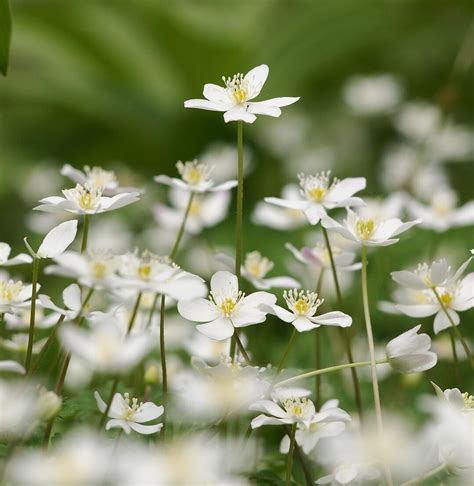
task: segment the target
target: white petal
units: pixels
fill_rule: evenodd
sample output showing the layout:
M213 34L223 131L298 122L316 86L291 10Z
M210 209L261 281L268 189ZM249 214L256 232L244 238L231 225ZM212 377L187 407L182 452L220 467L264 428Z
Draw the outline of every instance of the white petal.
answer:
M431 304L407 305L397 304L396 307L399 311L411 317L425 317L430 316L434 314L439 310L440 306L437 304Z
M223 112L229 110L229 106L227 104L212 102L208 100L196 99L191 99L184 102L184 107L187 108L203 109L204 110Z
M68 309L75 311L79 311L82 305L81 298L81 292L80 287L76 284L72 284L65 288L62 295L64 303Z
M179 189L188 190L189 188L187 184L183 181L180 179L170 177L166 175L160 175L153 178L155 182L163 184L172 187L176 187Z
M264 102L259 103L249 103L247 108L248 112L257 115L264 115L274 117L279 117L281 114L281 109L275 106L270 106Z
M139 200L140 195L137 191L132 193L121 193L114 196L110 198L102 197L101 200L101 206L103 209L103 211L108 211L120 208L131 204Z
M131 430L130 426L127 421L120 419L112 419L107 422L106 426L106 430L110 430L112 428L121 428L126 432L124 433L129 434Z
M264 322L266 319L266 314L252 306L248 306L242 303L234 312L232 318L232 322L235 327L243 327Z
M255 402L249 406L249 410L256 411L264 412L272 416L279 418L283 418L287 416L286 412L276 403L270 400L264 400L259 400Z
M416 373L428 370L435 366L437 362L437 355L433 352L427 352L423 353L417 354L412 354L405 356L397 357L399 358L390 359L390 365L398 371L402 373Z
M197 322L208 322L217 319L218 313L215 305L211 303L208 299L198 298L199 299L188 300L184 300L178 301L178 311L180 315L186 319Z
M393 280L404 287L411 289L422 290L427 288L426 284L422 281L420 277L413 272L407 271L395 271L390 274Z
M70 220L62 223L52 229L45 237L39 248L37 253L40 258L53 258L61 255L72 242L73 242L77 232L77 228L78 220Z
M81 171L77 169L76 169L69 164L65 164L61 169L60 174L63 176L67 177L73 181L79 184L83 185L86 181L87 180L85 174Z
M151 402L147 402L141 405L133 417L133 421L140 423L147 422L155 419L161 416L164 412L164 406L158 406Z
M280 277L276 277L272 278L264 279L264 281L268 286L268 288L301 288L301 284L296 280L291 277L282 276Z
M249 99L253 99L260 93L262 88L265 83L269 72L269 67L265 63L254 68L247 73L244 78L249 83L251 91Z
M295 318L295 314L277 305L272 305L268 306L262 306L262 309L275 315L281 320L288 323L292 322Z
M330 325L343 327L347 327L351 326L352 322L351 316L339 311L333 311L320 315L316 316L313 318L311 318L311 321L322 325Z
M227 271L218 271L212 276L210 284L212 294L216 297L223 296L231 296L237 294L238 290L238 281L237 277L233 274Z
M330 202L337 202L342 201L352 196L356 193L366 188L366 179L363 177L358 177L356 178L347 178L342 180L330 190L325 199Z
M284 199L273 197L267 197L263 199L267 202L267 203L286 208L303 210L307 209L310 204L307 200L296 200Z
M449 268L448 262L444 259L433 262L431 266L431 280L434 286L438 286L444 282L448 276Z
M312 322L307 317L303 316L298 316L292 323L295 328L300 332L302 332L309 331L318 327L319 327L319 325Z
M197 330L209 338L214 339L220 341L227 339L234 334L234 328L228 318L219 318L214 321L196 326Z
M153 434L159 431L160 431L163 426L163 424L149 425L145 425L133 422L134 421L129 421L128 424L130 428L139 433L144 435L148 435Z
M2 360L4 361L0 361L0 371L8 371L21 374L25 374L25 369L22 365L15 361L11 360Z
M327 216L327 214L324 208L321 204L319 204L313 203L315 204L311 204L303 211L306 216L308 220L311 225L315 225L323 218Z
M236 103L231 97L227 89L221 86L212 83L204 84L203 94L206 99L212 102L224 105L229 105L229 108Z
M106 403L103 400L100 395L96 390L94 393L94 395L95 399L100 412L103 413L104 413L107 407Z
M250 113L241 105L238 105L227 111L224 114L224 121L227 123L233 121L243 121L247 123L252 123L256 120L256 116Z
M452 327L450 321L442 308L435 317L433 327L434 333L437 334L441 331ZM459 325L460 321L459 315L453 309L448 309L448 312L455 325Z

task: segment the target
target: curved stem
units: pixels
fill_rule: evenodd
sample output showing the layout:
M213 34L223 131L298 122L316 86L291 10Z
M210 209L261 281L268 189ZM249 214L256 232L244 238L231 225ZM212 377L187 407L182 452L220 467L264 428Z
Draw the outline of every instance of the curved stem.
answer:
M285 365L287 359L291 349L297 331L294 327L293 330L282 358L277 369L277 376L281 371Z
M329 255L336 293L339 310L343 310L342 301L342 296L337 274L337 270L327 229L321 226L327 249ZM362 422L363 414L362 401L361 399L360 386L356 369L352 367L351 371L354 393L354 397L360 419ZM347 358L350 363L354 362L349 331L347 328L339 328L345 345Z
M186 224L192 205L195 193L194 192L190 192L187 206L180 226L175 242L169 256L172 261L176 257L182 237L183 237Z
M290 447L288 455L287 463L286 476L285 486L290 486L291 481L292 467L293 457L295 445L296 423L294 423L291 428L290 439Z
M438 466L425 473L419 477L405 482L400 485L401 486L407 486L412 485L419 484L425 480L430 478L445 470L448 466L444 463L443 463Z
M165 338L164 334L165 330L164 323L165 325L165 306L166 298L163 294L161 298L160 309L160 353L162 373L162 404L164 408L164 412L162 417L163 427L161 431L161 437L165 437L167 402L168 396L167 366L166 361Z
M29 332L27 352L26 356L25 365L25 369L27 375L29 372L31 363L33 347L35 328L36 304L37 290L37 286L39 267L39 258L35 257L34 256L32 264L32 291L31 300L30 317Z
M375 356L375 349L372 328L369 305L369 301L367 285L367 249L365 245L362 245L362 290L364 313L368 344L370 357L372 384L376 416L377 420L377 427L379 435L383 437L383 422L379 389L376 366L377 362ZM383 465L385 478L389 486L393 484L390 470L385 460Z
M454 322L444 303L435 287L432 287L432 290L438 301L443 311L447 317L451 325L453 330L456 334L461 343L468 358L472 367L474 367L474 361L470 349L460 331Z

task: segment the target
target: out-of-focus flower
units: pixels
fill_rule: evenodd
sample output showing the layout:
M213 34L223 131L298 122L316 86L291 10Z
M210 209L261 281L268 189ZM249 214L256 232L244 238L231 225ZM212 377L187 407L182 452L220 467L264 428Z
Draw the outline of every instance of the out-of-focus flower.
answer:
M258 202L252 215L252 222L257 225L267 226L275 229L284 231L296 229L302 227L307 224L307 219L301 210L278 206L265 202ZM299 188L296 184L288 184L282 188L282 200L297 201L301 201L301 196Z
M57 213L64 211L76 214L96 214L110 211L121 208L138 201L140 195L138 192L122 193L117 194L111 197L104 196L102 188L87 183L83 186L78 183L75 188L62 191L64 197L56 196L47 197L40 200L40 205L35 207L34 210Z
M309 428L314 418L316 412L313 402L306 398L295 397L286 399L282 402L281 406L270 400L260 400L252 404L249 408L250 410L264 412L252 420L251 425L252 429L260 427L264 425L278 425L299 424L305 428Z
M209 338L203 334L195 331L192 336L184 342L184 347L191 356L199 358L208 363L217 364L223 356L229 356L230 350L230 339L219 341ZM245 348L245 344L244 336L240 336Z
M402 192L396 192L383 199L379 198L364 198L365 205L357 208L357 214L363 218L372 218L376 220L384 220L401 217L403 211L407 201L407 195Z
M29 337L27 333L17 333L6 339L0 338L0 346L8 350L23 353L27 352ZM39 353L45 342L47 338L44 338L37 341L33 344L32 350L33 354Z
M351 77L344 86L344 100L355 113L362 115L375 115L387 113L395 108L400 101L402 96L402 89L397 79L393 76L389 74L381 74L383 75L360 76Z
M26 264L31 263L32 259L28 254L21 253L16 256L12 258L9 258L11 251L11 247L6 243L0 242L0 267L4 266L4 267L17 265L20 264Z
M444 232L453 227L468 226L474 224L474 201L471 201L457 208L458 197L455 192L449 189L435 192L429 200L429 205L422 204L412 198L408 200L407 205L408 211L413 218L418 218L422 220L420 227L433 230L437 232Z
M276 301L276 297L268 292L256 292L247 296L238 290L238 281L236 276L226 271L218 271L211 278L211 290L209 299L199 298L188 300L179 300L178 305L178 311L185 318L191 321L205 323L197 326L198 330L209 337L218 340L224 340L234 335L234 327L238 328L261 323L265 321L267 312L260 309L261 304L273 305Z
M407 137L418 142L423 142L440 127L442 114L440 110L437 106L423 102L411 102L404 105L398 114L395 121L396 128Z
M322 304L323 300L318 299L318 295L315 292L292 289L284 292L283 296L287 304L289 311L277 305L262 305L261 308L266 310L285 322L291 323L299 332L309 331L323 325L328 325L344 327L349 327L352 323L352 318L346 314L339 311L333 311L320 315L316 315L318 307Z
M238 73L231 78L223 79L225 83L225 88L214 84L205 84L203 94L206 99L195 99L187 100L184 104L185 108L194 108L220 112L224 112L224 120L226 123L232 121L243 121L247 123L253 123L256 119L256 115L265 115L274 117L278 117L282 114L280 108L294 103L299 100L299 97L289 97L275 98L260 102L256 102L250 101L258 96L268 76L269 70L267 65L263 64L254 68L245 75Z
M181 176L181 179L170 177L166 175L161 175L154 177L155 182L164 184L188 192L194 192L198 193L227 191L237 186L237 180L232 180L219 184L215 185L211 177L213 168L206 165L195 160L185 162L179 161L176 165L178 171Z
M0 313L11 313L15 312L15 309L19 309L30 306L29 302L32 294L32 284L24 285L22 281L4 280L0 276Z
M31 311L31 302L26 306L14 309L12 313L5 314L6 329L11 330L24 330L29 328ZM46 329L55 325L59 317L59 315L55 312L46 314L39 298L36 303L36 311L35 328L42 329Z
M75 319L78 315L82 307L81 294L81 288L76 284L71 284L63 290L62 296L65 307L64 310L54 304L49 296L42 294L38 296L39 300L44 308L55 311L57 314L65 316L65 320L69 321Z
M1 360L0 363L0 372L6 371L15 373L24 374L25 370L23 366L19 363L15 361L11 360Z
M435 366L437 362L437 356L434 352L430 351L431 347L431 338L426 334L417 334L422 325L418 325L390 341L386 347L386 355L389 363L393 368L402 373L416 373L428 370Z
M347 484L366 484L367 481L371 481L377 479L380 475L376 468L366 463L355 463L349 462L338 465L334 468L331 474L323 476L315 481L316 484L346 485Z
M221 191L208 194L196 194L193 198L186 223L185 230L187 233L198 234L206 228L212 227L223 221L227 214L231 198L230 191ZM153 213L156 221L163 227L168 230L173 230L174 235L180 227L188 202L183 191L173 188L170 192L171 207L164 204L156 204L153 209Z
M264 198L266 202L282 207L290 209L296 209L304 212L310 224L315 225L323 218L327 216L326 210L337 208L364 205L362 199L352 196L357 192L363 190L366 186L366 179L362 177L356 178L348 178L341 180L334 178L331 182L330 177L330 170L313 175L300 174L299 177L302 197L298 200L269 197Z
M323 219L322 223L324 227L341 235L347 239L366 246L388 246L396 243L400 240L395 237L406 231L415 225L420 223L420 220L410 221L404 223L397 218L392 218L385 220L377 221L372 218L361 218L353 211L347 208L347 217L342 225L328 216Z
M48 421L58 413L61 408L62 404L62 399L55 392L46 390L41 388L38 400L38 408L37 415L39 419L44 422Z
M149 435L160 431L164 424L145 425L142 423L158 419L164 412L164 407L155 404L151 402L138 402L137 398L130 399L129 394L125 393L123 396L119 393L115 393L108 414L109 420L105 425L106 430L117 427L122 429L128 434L133 430L141 434ZM97 391L94 394L100 412L104 413L107 408L107 404L102 399Z

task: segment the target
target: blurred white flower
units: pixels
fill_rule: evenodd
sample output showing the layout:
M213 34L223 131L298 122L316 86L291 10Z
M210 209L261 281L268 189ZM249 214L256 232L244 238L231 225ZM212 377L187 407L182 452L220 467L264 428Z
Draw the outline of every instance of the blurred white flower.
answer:
M129 394L125 393L123 396L119 393L115 393L108 413L109 420L105 425L106 430L113 428L121 428L128 434L133 430L138 433L147 435L156 433L161 430L164 424L145 425L142 423L151 421L160 417L164 412L164 407L155 404L151 402L138 402L137 398L130 399ZM97 391L94 394L100 412L104 413L107 408L107 404L102 399Z
M26 373L25 372L25 368L19 363L13 360L0 360L0 372L4 372L4 371L22 374Z
M21 281L5 280L0 277L0 313L11 313L18 309L24 308L29 306L32 293L32 284L26 285Z
M267 312L260 309L261 304L273 305L276 301L276 297L268 292L259 291L247 296L238 289L238 281L236 276L226 271L219 271L212 276L210 285L211 289L209 299L199 298L188 300L179 300L178 305L178 311L185 318L191 321L205 323L197 326L198 330L209 337L218 340L224 340L234 335L234 327L238 328L261 323L265 321Z
M63 290L62 295L63 301L65 308L61 308L54 304L49 296L42 294L38 296L40 302L43 308L53 310L59 315L64 315L66 321L71 321L77 317L82 307L81 290L77 284L71 284Z
M396 243L400 240L394 237L406 231L415 225L420 223L420 220L411 221L404 223L399 218L392 218L385 220L378 221L371 218L361 218L354 212L347 208L347 217L342 225L328 216L323 219L322 223L324 227L341 235L347 239L366 246L388 246Z
M424 102L411 102L405 104L401 109L395 120L395 125L397 129L407 137L418 142L423 142L440 127L442 115L440 110L437 106Z
M312 401L304 397L294 397L285 399L281 402L281 406L274 401L268 400L258 400L249 407L250 410L264 412L251 421L251 425L252 429L258 428L264 425L281 425L298 424L305 428L309 428L313 420L316 413L314 405Z
M335 178L331 181L329 171L311 175L299 174L301 193L300 200L266 197L265 201L274 205L290 209L296 209L304 212L310 224L315 225L323 218L327 216L326 210L329 209L362 205L365 203L358 197L352 197L356 193L366 188L366 179L362 177L356 178L348 178L341 180Z
M417 334L422 325L418 325L390 341L386 346L386 355L389 363L393 368L402 373L416 373L430 369L436 365L437 361L437 356L434 352L430 351L431 347L431 338L426 334Z
M395 192L384 198L364 198L365 205L357 208L358 215L363 218L372 218L376 220L385 220L393 218L400 218L407 202L407 195L402 192Z
M285 322L291 323L299 332L309 331L323 325L327 325L345 327L349 327L352 323L352 318L346 314L339 311L333 311L320 315L316 315L318 307L322 304L323 300L320 300L315 292L294 289L292 290L284 291L283 296L286 302L289 311L277 305L261 305L260 308L269 312Z
M210 144L202 154L197 158L203 163L212 168L213 179L218 183L237 178L238 174L236 160L237 162L238 153L235 144L231 144L220 142L215 142ZM249 148L244 145L244 176L247 176L253 169L252 158L252 154Z
M191 356L199 358L208 363L217 364L223 356L229 356L230 350L230 339L219 341L210 338L199 332L194 332L192 336L183 343L185 349ZM244 336L240 336L244 346L244 348L246 344L243 339Z
M211 192L227 191L237 186L237 180L232 180L219 184L215 185L211 177L213 169L214 168L199 162L196 160L183 162L179 161L176 165L177 169L182 179L172 178L166 175L161 175L154 177L155 182L167 185L188 192L194 192L198 193Z
M299 100L299 97L291 97L275 98L260 102L249 101L258 96L268 76L269 69L267 65L263 64L254 68L245 75L238 73L231 78L223 79L225 83L225 88L214 84L205 84L203 94L206 99L195 99L187 100L184 104L185 108L194 108L220 112L224 112L224 121L227 122L240 120L249 123L253 123L256 119L256 115L265 115L274 117L278 117L282 114L280 108L294 103Z
M11 251L11 247L6 243L0 242L0 267L14 266L14 265L31 263L32 259L28 254L21 253L16 256L12 258L9 258Z
M346 83L343 90L344 100L355 113L362 115L375 115L387 113L395 108L400 101L402 96L402 90L399 82L393 75L387 74L363 76L355 76L350 78Z
M6 329L11 330L24 330L29 328L30 322L31 306L31 301L27 306L13 309L12 313L5 314ZM35 328L42 329L46 329L55 325L59 318L59 314L55 312L45 314L40 300L38 298L36 305Z
M16 333L8 339L0 338L0 346L8 350L22 353L26 353L28 346L29 337L27 333ZM39 353L43 346L46 341L46 337L35 342L34 343L32 349L33 354Z

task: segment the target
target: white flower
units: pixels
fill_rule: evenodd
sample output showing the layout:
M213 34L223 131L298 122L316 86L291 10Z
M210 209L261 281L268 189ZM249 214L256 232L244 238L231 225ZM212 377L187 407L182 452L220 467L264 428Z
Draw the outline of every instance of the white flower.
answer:
M328 437L333 437L342 433L345 428L345 423L351 420L350 415L346 412L338 407L338 400L329 400L321 406L320 410L313 417L309 426L298 424L295 436L296 441L305 454L310 454L321 439ZM285 435L280 444L280 452L284 453L288 453L290 445L289 435Z
M32 285L24 285L22 281L4 280L0 276L0 313L10 313L15 311L15 309L27 307L29 306L29 302L32 294Z
M15 373L24 374L25 374L25 368L19 363L15 361L11 360L0 360L0 372L6 371Z
M395 77L389 74L382 75L362 76L355 76L350 78L344 87L344 98L346 102L354 112L363 115L374 115L387 113L394 108L401 101L402 91L400 85Z
M362 199L352 196L357 192L363 190L366 186L366 179L362 177L356 178L348 178L341 180L335 178L331 181L329 171L311 175L299 174L302 199L298 200L269 197L265 198L266 202L279 206L291 209L297 209L303 211L311 225L315 225L323 218L327 216L326 210L337 208L364 205Z
M431 338L426 334L417 334L422 325L418 325L390 341L386 347L386 355L389 363L393 368L402 373L416 373L430 369L436 365L437 361L437 356L434 352L430 351L431 345Z
M367 484L367 482L379 478L380 474L374 467L366 463L355 463L350 462L346 463L342 463L334 468L331 474L321 477L314 482L317 484L325 484L342 485L359 483L360 484Z
M231 196L230 191L220 191L208 194L196 194L193 199L186 223L185 230L187 233L198 234L206 228L212 227L224 220L228 212ZM172 207L162 204L156 204L153 209L153 213L156 221L163 227L169 230L173 230L174 236L181 224L188 202L186 195L182 190L172 188L169 195Z
M361 218L356 213L347 208L347 217L344 221L343 225L329 217L325 217L322 222L324 227L341 235L351 241L367 246L387 246L398 242L400 240L395 237L409 229L415 225L420 223L420 220L411 221L404 223L397 218L393 218L381 221L377 221L372 218Z
M407 202L408 196L403 192L395 192L384 198L364 198L365 205L357 208L357 215L363 218L372 218L378 220L384 220L392 218L398 218L400 217Z
M221 340L227 339L234 334L234 327L238 328L261 323L265 321L267 312L260 310L261 304L273 305L276 301L276 296L266 292L256 292L247 296L238 289L238 281L236 276L226 271L218 271L212 276L210 284L211 288L209 299L200 298L189 300L179 300L178 305L178 311L185 318L191 321L205 323L197 326L198 330L212 339Z
M28 346L29 337L27 333L16 333L9 338L11 339L0 339L0 345L6 349L13 351L22 353L26 353ZM35 342L32 349L33 354L38 354L41 350L43 346L46 341L46 338L44 338Z
M40 205L33 208L36 210L55 213L65 211L76 214L96 214L106 212L126 206L139 200L139 192L134 192L117 194L111 197L104 196L102 188L94 186L87 182L84 186L77 184L75 188L62 191L64 197L56 196L47 197L40 200Z
M268 76L269 69L267 65L263 64L254 68L245 75L239 73L230 78L223 77L225 88L214 84L205 84L203 94L206 99L195 99L187 100L184 104L185 108L194 108L220 112L224 112L224 121L227 122L240 120L249 123L253 123L256 119L256 115L265 115L274 117L278 117L282 114L280 108L294 103L299 100L299 97L289 97L275 98L260 102L256 102L250 101L258 96Z
M9 258L11 251L11 247L6 243L0 242L0 267L4 266L4 267L16 265L21 264L26 264L31 263L32 259L28 254L21 253L16 256L12 258Z
M252 429L260 427L264 425L278 425L301 424L301 426L308 428L313 420L316 413L314 405L312 401L304 397L295 397L293 398L288 398L282 401L281 406L270 400L260 400L252 404L249 409L255 411L260 411L265 413L254 418L251 422Z
M72 324L66 324L60 331L60 338L67 351L87 362L89 366L94 367L97 371L114 374L128 372L145 357L156 343L149 334L143 333L136 335L124 336L117 321L112 319L108 319L97 322L91 330L84 329Z
M307 224L307 219L301 210L277 206L264 202L258 202L252 215L252 222L257 225L267 226L279 230L290 230L299 228ZM288 184L282 188L282 200L298 201L302 200L299 188L296 184Z
M168 177L170 176L162 175L154 177L154 181L188 192L194 192L198 193L226 191L231 189L237 186L237 180L232 180L219 184L215 185L211 175L213 168L194 160L185 162L179 161L176 165L178 171L181 176L181 179Z
M71 284L63 290L62 296L65 307L64 310L54 304L49 296L42 294L38 296L40 302L43 308L55 311L57 314L65 316L65 320L70 321L77 317L82 307L81 294L81 288L76 284Z
M261 308L267 310L285 322L291 323L299 332L309 331L323 325L330 325L344 327L349 327L352 323L352 318L346 314L339 311L333 311L320 315L316 315L317 310L323 301L319 299L315 292L294 289L292 290L284 291L283 296L287 304L289 311L277 305L269 305L261 306Z
M106 425L106 430L113 428L122 428L128 434L132 430L145 435L153 434L161 430L164 424L147 425L143 425L144 422L148 422L156 419L164 413L164 406L158 406L151 402L138 402L137 398L130 399L129 394L125 393L123 396L119 393L115 393L108 414L109 420ZM97 391L94 394L99 409L103 414L108 406L102 399Z
M43 240L36 254L37 258L54 258L60 256L74 240L77 232L77 220L70 220L72 221L67 221L60 224L49 231Z
M408 200L407 207L411 217L422 219L421 227L439 232L444 232L453 227L469 226L474 224L474 201L471 201L457 208L458 197L456 193L449 189L443 189L434 193L431 197L428 205L421 204L413 198Z
M11 330L20 330L29 329L31 310L31 301L27 305L12 309L13 312L5 315L6 329ZM44 309L40 300L37 300L36 305L35 328L42 329L46 329L56 325L60 315L55 312L47 314L44 313Z
M436 385L432 383L434 385L438 395L438 397L445 399L454 409L463 413L467 413L469 414L474 413L474 397L467 392L462 393L458 388L446 389L443 391Z
M395 123L397 129L410 139L423 142L438 129L441 124L441 119L442 115L440 109L435 105L423 102L412 102L404 105L396 118Z

